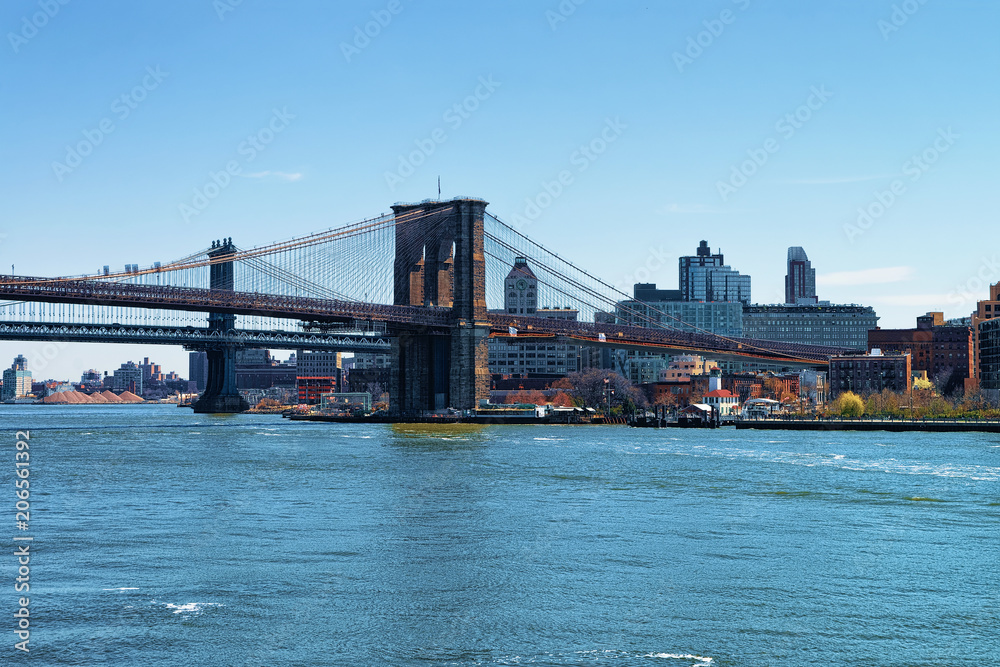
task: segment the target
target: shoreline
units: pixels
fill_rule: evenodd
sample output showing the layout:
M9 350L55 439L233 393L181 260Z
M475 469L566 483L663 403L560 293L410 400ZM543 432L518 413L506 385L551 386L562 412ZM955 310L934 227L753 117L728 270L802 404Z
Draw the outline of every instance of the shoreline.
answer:
M1000 420L949 420L945 419L925 420L882 419L832 420L809 420L793 419L791 420L749 420L736 422L736 429L834 431L877 431L900 432L977 432L1000 433Z

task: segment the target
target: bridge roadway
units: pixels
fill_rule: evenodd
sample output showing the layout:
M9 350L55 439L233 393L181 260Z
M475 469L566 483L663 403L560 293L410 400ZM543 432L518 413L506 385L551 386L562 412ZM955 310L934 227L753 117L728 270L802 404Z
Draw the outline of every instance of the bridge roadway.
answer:
M0 322L0 340L105 343L130 343L178 345L201 349L210 345L233 344L238 346L273 349L304 349L318 351L335 351L389 353L392 342L385 332L372 331L302 332L262 331L237 329L224 334L205 327L169 327L136 325L11 322Z
M24 301L156 309L196 312L212 312L314 321L375 320L401 325L434 326L448 326L451 322L451 309L417 306L393 306L351 301L287 296L213 289L145 285L87 280L59 279L0 275L0 300Z
M359 302L183 287L139 285L89 280L55 279L0 275L0 299L187 311L228 313L322 322L339 322L363 320L384 322L396 330L423 330L449 327L453 322L450 308L388 305ZM557 338L582 344L677 354L703 354L719 360L768 361L794 367L825 367L831 356L845 352L839 348L750 339L721 337L710 334L611 324L599 324L542 318L533 318L490 312L486 317L493 337L509 337L509 327L517 328L517 340ZM217 338L207 342L222 342Z

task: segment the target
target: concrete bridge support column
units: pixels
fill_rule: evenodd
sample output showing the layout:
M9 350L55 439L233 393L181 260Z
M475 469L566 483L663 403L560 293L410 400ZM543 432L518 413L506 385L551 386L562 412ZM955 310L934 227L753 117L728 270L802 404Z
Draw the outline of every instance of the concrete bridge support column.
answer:
M239 393L236 384L236 345L221 344L207 348L208 366L206 388L194 406L195 413L237 413L246 411L250 406ZM210 289L232 291L234 287L234 276L233 263L229 261L210 265ZM235 315L219 313L209 313L209 329L223 333L235 329ZM215 242L209 255L212 259L234 255L235 249L230 239L222 242Z

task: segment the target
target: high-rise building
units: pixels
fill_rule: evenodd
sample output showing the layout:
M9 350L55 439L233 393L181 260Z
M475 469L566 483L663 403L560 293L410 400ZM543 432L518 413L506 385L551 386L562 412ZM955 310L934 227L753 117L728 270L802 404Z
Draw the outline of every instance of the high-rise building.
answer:
M537 307L537 278L524 257L517 257L511 270L505 280L505 291L504 304L505 312L512 314L526 314L533 315Z
M981 323L978 328L979 354L979 380L981 389L994 400L1000 399L1000 318L995 317Z
M787 254L787 270L785 278L785 304L800 304L815 305L818 301L816 292L815 271L812 267L806 253L802 247L789 247Z
M981 361L980 324L989 320L1000 317L1000 281L989 287L989 299L978 301L976 311L971 314L970 325L972 327L974 342L974 367L977 371L981 366Z
M32 378L31 373L27 368L27 363L26 358L22 355L18 355L14 360L10 368L4 370L3 375L3 379L2 394L0 394L0 400L12 400L30 394L32 389Z
M143 370L141 365L129 361L121 364L120 368L114 371L113 386L113 392L118 393L129 391L141 397L144 388L143 379Z
M751 300L751 278L747 275L742 275L725 264L723 253L712 254L707 242L702 240L694 256L683 256L679 258L679 284L682 300L687 301L724 302L738 302L749 304Z
M81 376L81 385L99 386L102 382L102 374L97 369L90 369L83 372Z

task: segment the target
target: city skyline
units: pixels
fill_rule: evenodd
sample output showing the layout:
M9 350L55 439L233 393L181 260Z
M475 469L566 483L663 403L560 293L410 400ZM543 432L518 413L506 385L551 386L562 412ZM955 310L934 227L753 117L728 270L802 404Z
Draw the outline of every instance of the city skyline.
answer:
M886 327L904 327L924 311L941 310L949 317L967 316L1000 278L998 259L971 240L988 228L996 197L989 178L996 149L994 81L1000 50L993 39L1000 9L985 2L944 5L912 3L916 11L897 15L892 2L842 4L834 8L739 1L696 6L552 2L528 8L440 3L434 11L404 2L369 2L348 7L305 3L290 12L277 3L186 3L161 7L65 4L35 27L38 2L8 2L0 12L6 36L0 85L21 104L3 106L5 224L0 231L0 261L20 273L43 275L93 273L106 264L150 264L185 256L223 235L246 247L334 226L387 210L391 203L436 197L439 175L443 194L483 196L500 219L522 223L524 232L628 292L636 281L674 288L674 261L705 239L735 269L754 278L754 303L782 303L786 249L801 245L817 270L817 290L825 301L873 305ZM114 369L121 360L155 355L165 367L184 374L186 353L179 348L68 345L47 363L53 377L73 377L86 368ZM0 358L40 351L42 344L0 343Z

